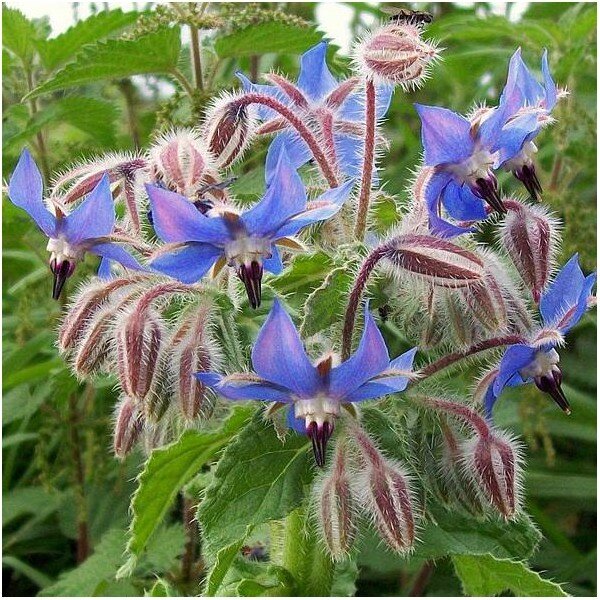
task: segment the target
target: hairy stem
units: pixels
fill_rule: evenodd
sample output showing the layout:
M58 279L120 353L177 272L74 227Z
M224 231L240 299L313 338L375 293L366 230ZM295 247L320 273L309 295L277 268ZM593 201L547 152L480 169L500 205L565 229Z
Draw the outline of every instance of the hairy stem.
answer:
M275 99L265 95L257 93L248 93L243 95L240 99L235 102L241 106L252 104L260 104L268 107L280 114L297 132L308 146L324 176L331 188L338 187L339 184L336 176L331 167L331 166L318 141L310 130L296 114L284 104Z
M184 529L186 536L186 541L183 555L181 560L182 578L183 582L190 583L193 578L193 568L196 561L199 538L199 532L195 516L195 503L193 499L184 496L183 501L183 517L182 515Z
M375 148L376 114L375 106L376 100L376 95L374 83L371 79L366 79L366 86L365 127L365 138L361 184L355 228L355 237L359 240L363 240L365 232L371 193Z
M199 31L196 27L190 25L190 35L191 33L190 50L194 76L195 88L199 90L204 90L203 80L203 76L201 58L201 51Z
M186 92L191 99L194 95L194 90L192 86L188 80L182 72L178 68L174 68L171 72L171 75L179 82Z
M422 597L432 575L435 567L433 561L426 561L418 572L411 588L408 594L409 597Z
M365 288L369 278L373 270L380 260L385 257L389 250L389 242L374 249L367 257L360 268L355 282L350 294L345 314L342 341L342 360L347 360L351 353L352 337L357 311Z
M127 78L119 81L118 86L123 96L125 101L129 131L135 149L138 150L141 145L140 135L136 110L136 91L131 79Z

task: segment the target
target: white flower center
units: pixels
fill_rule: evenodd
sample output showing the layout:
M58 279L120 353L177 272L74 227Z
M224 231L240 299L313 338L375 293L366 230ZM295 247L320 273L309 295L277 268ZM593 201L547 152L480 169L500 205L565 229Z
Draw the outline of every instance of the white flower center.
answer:
M504 169L509 172L515 171L525 165L533 165L533 158L538 149L536 145L532 141L528 141L523 146L520 152L504 164Z
M486 178L495 163L497 153L492 153L484 149L474 151L472 155L459 164L450 165L448 168L460 183L474 183L479 179Z
M340 403L336 400L330 398L326 396L319 396L309 399L297 399L294 403L295 418L305 419L305 423L307 427L311 422L315 422L320 427L325 422L331 422L340 414Z
M252 237L245 235L241 235L234 240L226 244L224 248L225 254L229 265L237 268L243 265L250 265L253 261L262 264L263 260L272 256L270 240L260 237Z
M541 377L552 373L553 367L559 363L560 357L554 348L547 351L541 350L537 352L533 361L519 372L523 379Z
M64 238L49 238L46 250L51 253L50 260L56 259L57 264L61 264L65 259L72 263L79 262L83 257L85 250L79 246L70 245Z

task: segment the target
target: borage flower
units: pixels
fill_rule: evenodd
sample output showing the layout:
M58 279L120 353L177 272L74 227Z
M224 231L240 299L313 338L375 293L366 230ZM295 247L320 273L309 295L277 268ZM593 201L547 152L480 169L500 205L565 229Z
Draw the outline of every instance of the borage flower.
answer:
M502 93L501 104L505 103L510 117L501 135L500 148L500 162L505 170L513 173L515 177L521 181L533 199L538 200L542 189L536 173L533 157L538 150L533 141L543 127L553 122L551 113L560 95L565 93L559 91L549 71L547 49L543 52L541 65L543 85L537 81L521 58L520 47L511 58L506 85ZM521 135L513 135L516 130Z
M8 190L8 195L12 203L26 211L49 238L47 249L51 254L49 264L54 277L52 298L58 299L66 281L73 273L77 263L81 261L87 252L103 257L101 271L106 274L109 261L115 261L128 268L139 270L145 270L133 257L110 239L115 225L115 209L110 187L108 175L104 174L98 183L89 194L70 214L65 214L59 207L55 208L56 215L49 211L43 200L43 184L40 172L29 152L24 149L10 180Z
M578 323L590 304L590 297L597 275L593 273L585 277L578 263L578 257L576 253L561 270L541 298L540 309L543 327L533 338L532 343L511 345L505 352L501 360L497 374L489 386L485 398L485 407L487 414L491 416L493 406L505 387L511 387L533 382L542 391L549 394L565 413L570 414L570 406L561 388L562 374L558 364L560 358L556 349L563 341L563 336Z
M299 77L296 85L278 74L269 74L265 76L273 85L261 85L253 83L241 73L237 74L246 92L254 92L271 96L293 110L318 139L329 161L338 167L341 172L352 177L359 176L363 165L364 127L365 108L364 103L364 92L355 92L359 85L359 79L355 77L339 82L331 73L326 62L327 42L320 42L301 56ZM275 163L280 143L286 146L294 167L298 168L311 160L312 154L307 145L283 117L268 107L258 106L258 118L264 123L257 133L279 133L267 156L267 168ZM389 107L393 90L391 86L382 85L377 87L376 102L376 119L383 118Z
M413 348L391 362L384 340L366 306L365 311L365 326L361 341L355 353L347 360L334 367L333 353L314 364L307 355L299 335L290 317L276 299L272 309L256 340L252 352L253 373L241 373L225 376L215 373L197 373L198 379L229 400L262 400L276 403L274 409L288 407L288 424L297 431L305 434L311 439L317 464L323 467L327 443L333 432L335 418L339 416L342 407L353 413L352 403L373 399L404 390L412 374L412 363L417 349Z
M301 249L301 244L290 237L295 235L304 227L329 218L337 213L349 195L353 186L352 180L326 192L308 204L304 185L289 160L284 148L280 148L278 161L273 169L267 170L267 190L262 199L250 209L240 213L233 207L225 207L218 210L210 209L204 214L185 197L153 185L146 185L151 204L153 225L158 236L169 245L160 251L151 263L153 268L185 283L194 283L204 276L212 266L214 275L226 264L233 267L245 286L252 308L260 306L263 269L278 275L283 266L276 244Z

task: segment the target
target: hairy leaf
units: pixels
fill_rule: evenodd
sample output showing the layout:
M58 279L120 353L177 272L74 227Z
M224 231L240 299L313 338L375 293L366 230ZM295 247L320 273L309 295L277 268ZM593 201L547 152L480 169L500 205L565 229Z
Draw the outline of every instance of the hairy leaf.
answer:
M27 19L20 10L13 8L9 8L3 3L2 12L2 42L3 46L12 52L25 63L29 63L33 56L35 49L34 42L37 36L37 32L34 23Z

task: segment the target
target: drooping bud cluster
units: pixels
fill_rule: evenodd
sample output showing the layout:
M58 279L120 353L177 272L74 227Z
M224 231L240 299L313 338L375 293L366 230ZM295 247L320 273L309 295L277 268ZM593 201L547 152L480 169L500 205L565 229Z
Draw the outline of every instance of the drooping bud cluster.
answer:
M358 43L354 50L354 59L358 69L366 76L378 81L394 85L401 85L405 90L420 87L428 76L428 68L438 56L438 50L435 44L430 41L426 42L422 38L422 27L414 22L396 21L374 30Z
M115 413L115 419L113 443L113 447L115 455L120 458L124 458L132 449L137 442L142 432L144 420L143 415L140 410L140 407L133 399L124 397L117 406Z

